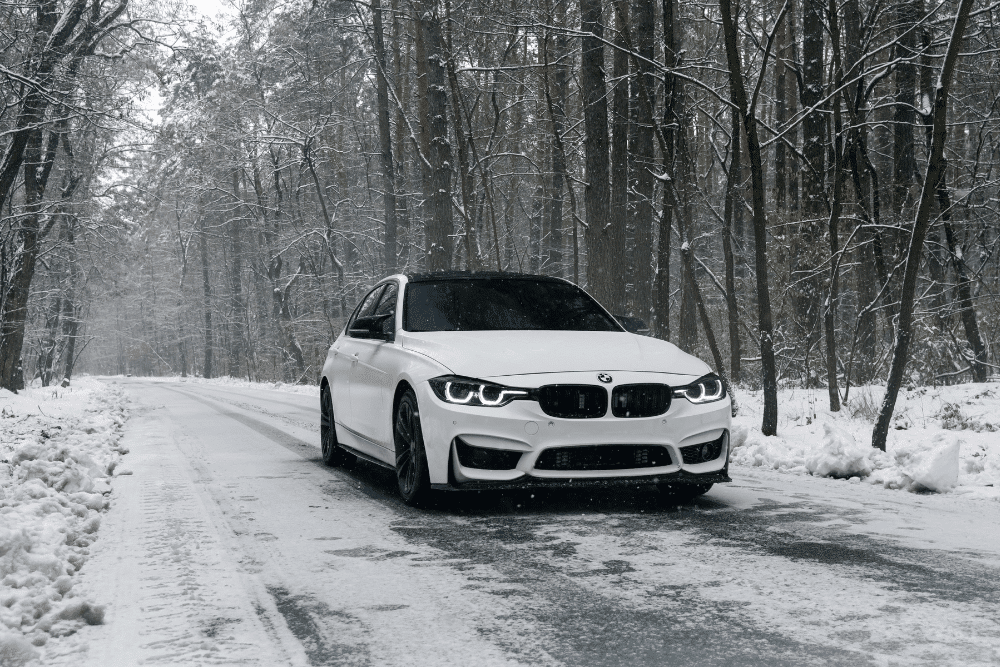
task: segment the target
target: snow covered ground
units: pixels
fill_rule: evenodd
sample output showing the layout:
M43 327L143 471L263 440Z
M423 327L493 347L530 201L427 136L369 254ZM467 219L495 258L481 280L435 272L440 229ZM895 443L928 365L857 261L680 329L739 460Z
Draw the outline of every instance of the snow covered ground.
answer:
M838 413L830 413L826 389L786 389L780 390L778 435L769 438L761 434L762 393L740 391L740 414L734 421L732 462L736 465L768 468L783 472L839 478L855 483L867 483L916 492L952 493L1000 500L1000 383L985 383L905 390L900 393L885 453L871 448L871 434L885 390L879 386L851 388L849 400Z
M319 390L317 384L294 384L279 382L252 382L244 379L227 376L208 379L192 376L184 378L176 376L141 378L145 381L161 383L170 383L200 385L269 391L277 391L302 395L315 395L318 402ZM108 381L120 381L127 380L126 376L105 376Z
M840 413L830 413L826 389L783 388L779 393L779 435L769 438L760 434L763 394L738 388L739 414L734 420L733 465L762 467L790 473L839 478L855 483L862 482L915 492L948 492L1000 500L1000 382L902 390L898 400L885 454L871 448L871 434L885 388L878 386L853 387ZM170 377L152 379L157 382L184 383L248 390L274 391L317 396L316 386L281 383L256 383L229 377L211 379Z
M0 665L20 665L37 655L50 639L70 635L86 624L101 624L105 609L90 596L77 594L75 576L85 563L101 523L101 515L108 506L109 480L116 474L130 474L119 463L125 451L118 444L127 414L123 390L89 379L79 379L69 387L31 388L16 394L0 389L0 552Z
M885 455L868 445L881 389L852 388L853 400L837 415L824 410L826 391L782 390L778 437L760 436L760 396L740 391L741 415L735 419L732 484L718 486L693 504L672 508L647 492L465 495L442 510L416 511L401 505L392 475L367 465L336 471L322 465L317 447L318 400L313 386L263 385L234 380L108 378L106 384L82 378L71 388L0 392L0 453L7 463L0 487L0 665L67 667L154 664L304 665L349 664L417 665L478 664L990 665L1000 662L1000 505L997 501L1000 385L970 385L905 392Z

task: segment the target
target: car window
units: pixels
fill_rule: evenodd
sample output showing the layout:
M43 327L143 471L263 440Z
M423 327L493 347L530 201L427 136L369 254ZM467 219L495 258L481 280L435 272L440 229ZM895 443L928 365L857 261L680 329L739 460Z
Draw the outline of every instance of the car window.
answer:
M348 324L348 335L350 335L350 331L355 321L360 318L368 316L372 314L378 302L378 298L384 289L385 285L380 285L367 294Z
M384 289L385 285L380 285L370 292L366 297L358 314L359 318L369 316L373 314L379 297Z
M387 284L384 292L373 314L376 316L380 316L394 314L397 301L398 288L397 283L393 282Z
M404 329L408 331L545 330L621 331L621 327L583 290L569 283L547 280L486 278L482 279L446 280L408 283L404 302Z

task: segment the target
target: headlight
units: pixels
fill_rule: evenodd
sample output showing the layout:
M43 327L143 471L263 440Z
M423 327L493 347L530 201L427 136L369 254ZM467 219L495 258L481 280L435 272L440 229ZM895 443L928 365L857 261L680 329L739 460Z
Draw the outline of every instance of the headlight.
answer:
M726 394L725 386L718 376L713 373L704 376L693 382L685 386L674 389L674 397L679 398L685 398L690 402L694 404L702 404L717 401L725 398Z
M443 401L450 404L492 407L499 407L508 404L514 400L531 398L531 390L513 388L485 381L455 376L443 376L429 380L432 388L437 397Z

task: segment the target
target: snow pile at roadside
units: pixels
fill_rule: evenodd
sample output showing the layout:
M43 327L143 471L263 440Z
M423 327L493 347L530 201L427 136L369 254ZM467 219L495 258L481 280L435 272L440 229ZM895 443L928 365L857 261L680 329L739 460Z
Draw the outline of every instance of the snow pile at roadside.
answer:
M762 398L760 392L740 392L741 414L734 419L732 464L767 468L786 472L844 479L917 492L953 492L1000 499L1000 405L1000 386L993 384L970 384L936 388L921 388L901 393L885 453L870 447L873 426L882 394L881 387L852 388L852 399L836 414L826 409L826 390L780 390L779 395L779 415L778 436L766 437L760 433Z
M178 376L163 376L161 377L143 377L142 380L157 382L202 384L219 386L280 391L288 393L319 396L318 381L308 384L294 384L279 382L254 382L229 376L208 379L190 376L185 378ZM123 376L111 376L117 378L123 378Z
M84 624L101 624L104 608L74 594L74 577L87 559L101 521L101 512L108 507L109 479L113 474L130 474L118 466L124 453L118 444L127 415L123 390L88 379L78 379L68 388L30 388L16 395L0 389L0 592L0 665L22 665L36 656L35 646L43 646L50 638L71 635Z

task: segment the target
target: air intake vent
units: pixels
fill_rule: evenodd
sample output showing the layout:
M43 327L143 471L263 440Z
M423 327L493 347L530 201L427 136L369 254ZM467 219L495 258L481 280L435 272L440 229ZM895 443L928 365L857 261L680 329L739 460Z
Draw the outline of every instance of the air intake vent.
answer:
M632 418L657 416L666 413L670 407L672 390L669 386L661 384L628 384L615 387L612 394L611 402L613 416L621 418Z
M510 470L515 468L521 456L521 452L477 447L468 444L460 438L456 438L455 442L459 463L466 468L485 470Z
M604 416L607 412L608 402L608 394L604 387L590 385L549 385L541 387L538 391L538 398L541 409L549 416L574 419L579 418L595 418Z
M537 470L584 471L649 468L671 465L670 451L666 447L651 445L599 445L548 449L540 455L534 466Z
M682 459L685 464L694 464L717 460L722 453L723 445L723 441L726 436L725 433L714 441L682 447L681 450Z

